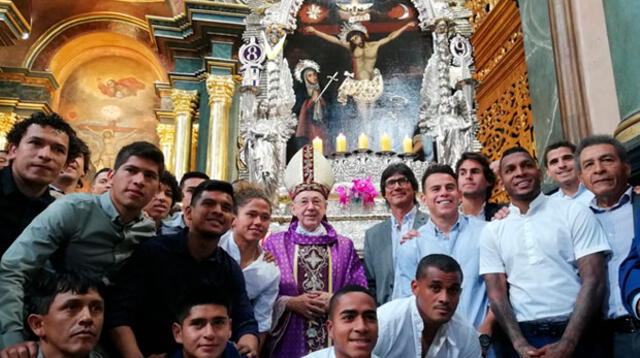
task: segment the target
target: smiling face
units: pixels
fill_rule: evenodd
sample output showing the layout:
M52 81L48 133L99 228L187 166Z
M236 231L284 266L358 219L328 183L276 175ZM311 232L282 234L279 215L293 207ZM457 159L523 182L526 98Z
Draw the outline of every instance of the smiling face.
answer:
M121 215L134 215L147 205L159 188L159 180L158 165L153 161L145 158L134 156L130 156L119 168L109 173L109 178L112 184L111 197L113 204Z
M549 177L556 183L561 186L569 185L579 182L578 175L575 168L574 152L568 147L559 147L548 152L546 158L547 167L546 172Z
M174 339L183 346L183 354L185 358L217 358L221 357L231 336L231 320L228 315L227 309L224 306L213 304L194 305L190 310L189 314L181 324L174 323L172 327Z
M457 307L462 289L461 287L462 281L460 274L457 272L445 272L435 267L427 267L427 272L421 279L412 281L412 291L416 298L417 307L425 325L431 324L439 326L449 321L455 312Z
M423 184L424 192L422 198L423 205L427 206L429 210L429 214L435 217L446 218L454 217L458 215L458 208L460 201L460 192L457 187L456 179L449 174L443 173L435 173L428 176Z
M313 231L317 229L326 213L327 206L327 202L324 196L320 192L309 190L301 192L293 199L291 211L293 215L297 218L304 229L308 231Z
M218 238L230 229L233 218L233 199L229 194L221 191L210 191L204 190L195 205L187 207L185 211L185 217L187 221L191 223L190 228L193 231L198 233L205 238Z
M43 315L32 314L28 318L28 322L31 328L40 339L43 351L48 356L58 356L77 357L88 356L89 352L95 347L99 339L103 323L104 305L103 300L97 291L90 289L84 294L78 294L67 292L57 294L51 304L48 313Z
M485 176L482 165L475 160L468 159L463 162L458 169L458 187L462 194L466 196L474 196L472 197L480 196L485 197L487 189L490 185Z
M376 343L378 335L378 325L375 302L372 297L365 293L361 292L349 292L341 295L333 309L331 318L327 322L327 327L329 336L334 342L334 346L336 357L355 358L369 358Z
M160 183L160 188L149 203L145 206L144 210L147 214L147 215L153 219L158 220L165 218L169 213L171 209L172 199L173 193L170 186L164 183Z
M627 180L631 172L631 167L629 163L621 160L615 147L610 144L596 144L585 148L581 151L579 160L581 169L580 178L584 185L598 197L604 195L612 195L618 197L627 189Z
M234 232L234 237L249 241L258 241L266 236L271 220L271 206L261 198L255 198L250 200L243 206L238 208L238 213L233 222Z
M390 207L409 207L414 203L415 197L415 192L411 183L404 174L397 173L386 179L384 196Z
M14 176L17 176L22 182L43 185L47 185L54 181L59 174L67 160L67 154L69 146L69 138L67 134L52 127L33 124L27 128L27 130L17 146L9 144L9 159L13 160L12 168Z
M528 202L536 198L540 192L541 173L536 163L528 153L520 152L515 152L503 158L500 164L500 173L504 186L512 200Z

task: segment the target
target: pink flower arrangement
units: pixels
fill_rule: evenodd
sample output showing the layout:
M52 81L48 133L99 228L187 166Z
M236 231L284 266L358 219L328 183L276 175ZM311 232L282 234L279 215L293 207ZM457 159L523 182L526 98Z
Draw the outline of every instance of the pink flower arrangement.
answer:
M374 205L374 199L379 195L371 181L371 177L367 177L366 179L356 179L352 180L352 186L349 188L342 186L336 188L335 190L339 195L339 203L343 206L347 206L350 202L358 204L361 204L366 207Z

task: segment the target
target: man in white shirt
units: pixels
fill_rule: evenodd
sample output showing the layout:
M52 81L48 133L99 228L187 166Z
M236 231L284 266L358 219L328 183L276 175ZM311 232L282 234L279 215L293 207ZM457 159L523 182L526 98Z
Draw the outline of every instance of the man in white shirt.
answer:
M594 197L593 193L580 183L577 170L575 168L575 161L574 154L576 150L576 146L570 142L566 141L559 141L547 146L544 155L544 164L546 169L546 173L554 182L558 187L558 191L549 196L571 200L575 200L587 206Z
M572 201L547 197L540 191L541 173L536 162L527 151L520 147L508 149L503 155L500 164L500 174L505 187L512 200L507 218L488 223L482 233L480 252L480 274L484 275L492 310L511 341L496 345L503 350L502 355L509 357L533 357L543 355L547 357L584 357L601 356L602 350L598 337L588 335L597 325L589 325L598 315L605 290L604 254L609 251L609 246L601 227L589 209Z
M335 345L309 354L303 358L379 358L371 353L378 339L378 326L375 300L372 294L364 287L357 285L347 285L338 290L332 297L329 304L329 316L327 322L327 332Z
M463 274L459 264L450 256L439 254L432 254L422 258L416 271L416 279L411 282L413 296L394 300L378 308L379 338L373 353L386 358L433 358L456 357L461 358L472 357L477 358L482 355L477 332L466 320L454 314L458 304L462 288Z
M606 331L612 333L612 357L640 357L640 321L628 313L624 306L618 278L621 264L630 251L634 235L634 226L632 200L633 194L628 182L631 170L631 165L625 149L621 143L609 136L592 136L582 140L576 152L580 177L586 187L596 195L590 205L591 209L604 229L613 253L608 258L608 285L609 293L605 302L605 323ZM635 307L640 299L640 294L631 300L636 300Z

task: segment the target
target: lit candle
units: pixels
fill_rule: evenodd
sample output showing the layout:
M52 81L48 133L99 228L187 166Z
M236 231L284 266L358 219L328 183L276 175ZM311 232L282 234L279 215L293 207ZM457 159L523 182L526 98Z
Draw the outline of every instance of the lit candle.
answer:
M369 145L368 144L368 137L363 133L361 133L358 138L358 149L364 150L368 149Z
M381 151L386 152L391 151L391 140L390 136L386 133L384 133L380 140Z
M319 137L315 137L312 142L312 144L313 148L321 154L323 154L323 141Z
M345 138L344 134L341 133L337 136L336 141L336 152L346 152L346 136Z
M407 136L405 136L403 140L403 152L406 153L412 153L413 151L413 141Z

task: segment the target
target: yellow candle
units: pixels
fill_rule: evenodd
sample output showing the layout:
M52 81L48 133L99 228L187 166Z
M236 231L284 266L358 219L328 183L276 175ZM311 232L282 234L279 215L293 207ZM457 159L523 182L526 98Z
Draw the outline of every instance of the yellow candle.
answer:
M403 140L403 152L406 153L412 153L413 151L413 141L407 136L405 136Z
M336 141L336 152L346 152L346 136L345 138L344 134L341 133L337 136Z
M358 138L358 149L368 149L369 146L368 141L368 137L363 133L361 133Z
M384 133L380 140L381 151L386 152L391 151L391 140L390 136L386 133Z
M321 154L323 154L323 141L319 137L315 137L312 142L312 144L313 148Z

